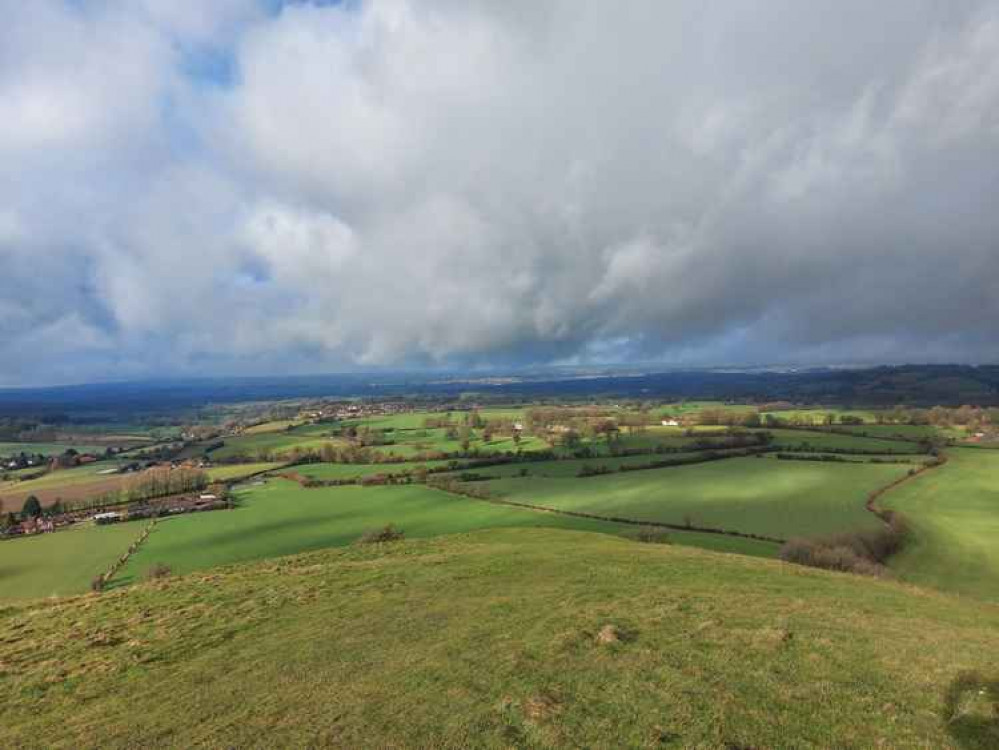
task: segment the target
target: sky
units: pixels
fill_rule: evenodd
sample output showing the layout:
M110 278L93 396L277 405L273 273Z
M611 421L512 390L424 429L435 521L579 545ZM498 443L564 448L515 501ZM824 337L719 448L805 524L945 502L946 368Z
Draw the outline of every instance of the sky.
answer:
M254 0L0 0L0 385L20 386L169 376L310 373L387 368L475 367L649 361L670 366L999 361L999 4L972 0L726 0L632 0L626 3L584 0L393 0L337 3Z

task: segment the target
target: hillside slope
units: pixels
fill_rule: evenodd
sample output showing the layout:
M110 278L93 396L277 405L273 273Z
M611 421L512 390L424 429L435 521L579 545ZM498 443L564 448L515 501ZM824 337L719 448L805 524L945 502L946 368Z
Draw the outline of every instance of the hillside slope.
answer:
M939 468L916 477L884 496L883 504L904 514L913 532L911 541L891 562L891 567L905 580L999 603L999 467L999 451L973 448L948 449L948 462Z
M999 689L999 607L891 583L686 548L641 544L603 535L569 531L520 529L486 531L440 539L322 551L71 599L11 606L0 611L0 686L6 747L553 747L883 747L986 748L999 741L995 703ZM948 689L957 712L943 710Z

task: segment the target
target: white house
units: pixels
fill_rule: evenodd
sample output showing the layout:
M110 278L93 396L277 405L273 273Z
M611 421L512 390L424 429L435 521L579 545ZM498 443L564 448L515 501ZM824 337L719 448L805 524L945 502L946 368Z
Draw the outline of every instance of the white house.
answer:
M671 427L676 427L681 426L677 419L670 418L668 419L664 419L660 422L662 426Z

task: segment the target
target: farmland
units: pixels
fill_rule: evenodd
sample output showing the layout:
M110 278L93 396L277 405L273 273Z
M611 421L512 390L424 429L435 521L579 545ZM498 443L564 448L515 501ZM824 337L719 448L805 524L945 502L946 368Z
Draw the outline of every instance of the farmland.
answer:
M320 481L360 479L381 474L411 472L420 468L436 468L447 464L447 461L426 461L424 462L407 462L364 464L347 464L327 463L305 464L294 468L294 472L302 476Z
M139 522L109 526L84 525L56 533L9 540L0 545L0 598L34 598L79 594L88 591L92 579L123 553L142 530Z
M213 466L205 471L212 482L229 482L239 480L251 476L280 468L283 464L275 462L260 462L253 463Z
M232 563L350 544L367 531L392 523L411 537L435 536L485 528L510 527L556 527L626 535L636 532L632 526L530 511L461 498L420 485L307 489L286 479L272 479L263 485L240 489L238 507L232 511L174 518L161 522L143 547L130 560L118 583L134 582L146 568L161 562L182 573ZM676 542L759 555L773 555L776 547L766 543L712 535L678 532L672 537Z
M38 467L8 473L0 495L15 512L30 492L47 504L117 490L147 468L165 477L196 475L226 500L200 500L201 485L137 506L160 519L97 526L80 513L52 533L19 519L21 534L0 542L0 664L18 664L13 688L0 696L13 712L8 734L70 747L82 737L105 746L248 745L264 735L248 728L266 722L269 743L359 745L440 744L493 746L632 745L774 746L790 735L807 745L989 747L991 725L939 720L941 700L973 669L992 670L997 643L994 603L999 577L994 541L999 517L993 490L999 451L956 447L954 427L875 423L812 426L827 409L778 410L786 426L749 427L755 406L692 401L653 408L624 404L405 411L355 405L347 418L297 416L287 405L247 407L246 423L215 413L211 424L186 428L130 457L38 474ZM852 576L781 562L794 545L881 538L888 526L865 505L875 495L880 506L901 511L911 530L901 551ZM207 710L187 697L195 684L212 681L212 712L195 729L175 719ZM259 694L238 676L251 652L255 676L283 685L279 696ZM52 660L22 660L57 639L61 688L53 688ZM91 583L127 550L132 553L95 594ZM405 539L370 543L365 536L391 524ZM400 692L412 703L405 727L394 723ZM150 690L181 696L166 709L145 697ZM18 711L26 695L45 699L44 711ZM719 674L725 684L724 714L718 711ZM682 416L680 425L661 424L667 414ZM616 641L599 643L610 622ZM152 531L133 552L130 547L147 527ZM129 463L130 474L101 474ZM125 670L125 683L102 670ZM43 612L47 628L30 625Z
M0 615L0 659L8 673L0 692L6 711L5 738L11 746L186 747L342 746L347 747L789 747L928 747L957 750L994 748L997 736L989 705L990 676L999 673L999 613L993 606L887 582L676 546L641 545L604 534L521 528L310 553L113 591L101 597L6 607ZM960 714L947 713L947 695L957 695Z
M70 449L74 450L80 453L101 452L105 450L104 446L96 444L74 443L13 442L0 442L0 457L16 455L21 453L51 456L59 455Z
M223 446L210 452L211 459L218 461L223 461L243 457L251 461L286 455L297 449L302 450L320 450L326 443L341 444L343 442L318 436L289 431L265 432L228 438L224 442Z
M77 501L95 497L119 489L128 478L124 475L102 473L121 467L122 461L104 461L68 469L49 472L40 477L15 483L0 484L0 506L5 511L18 511L28 495L35 495L45 505L50 505L57 500L68 501Z
M885 505L903 513L913 528L914 541L892 560L892 567L905 579L913 582L999 601L999 462L999 451L968 448L955 448L948 451L949 460L945 466L916 479L888 495Z
M906 466L811 462L773 461L760 458L733 458L703 464L618 473L584 478L540 476L510 477L485 483L492 494L499 498L549 508L646 521L717 528L777 537L818 535L876 526L880 522L863 507L868 493L901 477L908 470Z

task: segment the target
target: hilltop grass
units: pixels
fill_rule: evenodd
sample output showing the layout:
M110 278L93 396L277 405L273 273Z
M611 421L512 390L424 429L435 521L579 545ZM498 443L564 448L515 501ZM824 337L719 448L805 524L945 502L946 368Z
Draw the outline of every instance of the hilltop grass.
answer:
M969 595L999 601L999 476L999 451L955 448L947 451L948 463L918 477L887 494L880 503L904 514L912 530L912 540L891 562L891 568L907 580Z
M165 563L178 572L201 570L221 565L351 544L366 532L391 523L403 529L408 537L428 537L486 528L511 527L555 527L593 531L630 536L636 533L636 526L537 512L458 497L419 484L378 487L305 488L287 479L271 479L264 485L239 490L237 509L176 517L161 522L114 582L120 585L138 581L145 570L157 563ZM775 544L718 535L678 532L669 536L675 543L762 556L775 556L777 548Z
M584 478L516 477L486 482L491 492L497 497L550 508L680 525L690 519L693 525L785 538L818 535L877 527L880 521L865 509L866 494L904 475L909 467L892 464L848 464L765 460L761 458L734 458L700 464L629 472Z
M0 542L0 599L19 599L78 594L87 591L92 580L124 552L142 531L142 524L136 522L108 526L80 525L53 533L11 539Z
M999 608L881 581L678 547L643 545L597 534L515 528L448 538L357 546L165 581L73 600L0 610L0 698L5 708L5 744L17 747L474 747L926 748L985 750L999 743L999 722L988 704L989 681L999 680ZM946 695L955 691L959 713L946 712Z

